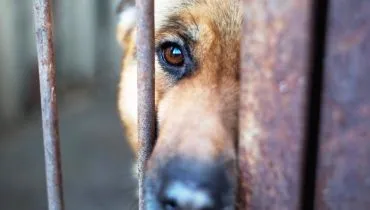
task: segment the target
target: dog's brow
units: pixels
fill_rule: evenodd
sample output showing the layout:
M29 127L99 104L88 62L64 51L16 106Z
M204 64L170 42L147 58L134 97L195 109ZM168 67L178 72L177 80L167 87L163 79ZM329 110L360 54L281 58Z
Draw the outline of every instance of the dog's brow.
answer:
M193 23L196 27L197 31L199 31L199 27L197 22L194 16L189 9L190 8L186 8L187 13L189 14L191 18Z
M181 17L175 15L168 18L159 30L158 33L161 34L165 34L172 33L176 34L182 38L186 40L183 41L195 42L198 40L198 36L199 28L193 16L190 14L192 18L192 23L190 24L186 24L181 18Z

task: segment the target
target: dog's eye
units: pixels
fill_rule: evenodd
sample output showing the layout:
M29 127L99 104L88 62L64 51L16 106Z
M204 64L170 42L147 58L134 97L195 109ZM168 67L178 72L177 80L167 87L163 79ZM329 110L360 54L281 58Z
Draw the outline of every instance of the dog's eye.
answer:
M166 41L159 44L156 48L156 53L158 57L158 61L162 68L164 72L166 72L168 76L170 76L175 79L178 80L192 73L194 67L194 63L189 46L186 43L179 41L180 42Z
M170 65L175 66L180 66L184 65L184 61L185 61L184 55L180 47L175 44L170 44L166 46L162 49L162 56L165 62Z

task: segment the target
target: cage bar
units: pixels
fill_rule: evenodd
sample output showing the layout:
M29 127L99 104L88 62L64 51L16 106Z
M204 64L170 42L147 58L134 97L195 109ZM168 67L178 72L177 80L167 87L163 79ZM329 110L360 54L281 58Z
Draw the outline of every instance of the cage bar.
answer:
M274 1L262 0L258 1L244 0L243 5L244 10L243 37L241 48L241 72L239 146L239 162L241 177L240 209L299 209L302 177L301 169L303 162L302 156L305 139L306 115L306 109L308 101L306 96L310 69L308 60L310 52L311 32L311 0L280 0Z
M139 186L139 209L144 210L144 184L145 168L146 162L150 155L153 145L156 131L155 124L154 92L154 13L154 0L136 0L137 16L137 49L138 71L138 78L137 76L138 84L138 137L140 145L140 149L138 158Z
M320 127L321 126L320 138L318 151L319 155L317 167L315 209L319 210L356 209L360 210L369 209L370 203L370 101L369 93L370 87L370 26L368 21L370 17L370 6L369 1L365 0L348 1L341 0L329 2L326 52L324 63L324 79L323 96Z
M61 164L60 143L58 125L58 117L56 95L55 62L53 44L53 30L51 0L35 0L34 3L35 28L36 32L36 43L37 47L41 97L42 119L44 146L45 164L47 188L48 206L48 210L64 210L64 209L62 175Z

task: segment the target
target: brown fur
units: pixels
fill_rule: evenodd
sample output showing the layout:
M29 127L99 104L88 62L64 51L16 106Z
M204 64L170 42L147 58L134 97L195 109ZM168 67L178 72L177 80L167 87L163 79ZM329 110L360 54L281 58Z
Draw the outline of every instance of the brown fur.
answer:
M155 80L155 97L159 129L158 138L152 155L149 161L148 170L159 165L175 156L182 156L213 163L218 157L223 157L225 161L235 160L235 146L237 135L237 114L239 87L239 56L241 23L242 19L240 2L236 0L155 0L155 43L157 44L163 39L170 37L176 37L180 34L186 34L190 39L189 43L196 65L194 73L177 81L168 76L156 59ZM130 143L134 150L138 151L137 132L136 91L136 65L135 54L136 32L135 27L120 24L117 33L117 38L124 48L125 54L123 60L118 106ZM236 167L232 164L230 171L235 171Z

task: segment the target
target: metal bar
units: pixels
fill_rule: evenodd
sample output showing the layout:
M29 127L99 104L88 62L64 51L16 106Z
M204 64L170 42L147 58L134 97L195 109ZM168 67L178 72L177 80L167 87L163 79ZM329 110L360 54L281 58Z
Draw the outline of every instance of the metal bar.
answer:
M243 5L245 14L243 26L243 36L241 58L240 124L239 155L239 164L241 175L242 194L240 199L243 203L241 209L284 209L291 210L300 208L303 155L303 147L305 142L307 97L310 67L308 60L310 55L311 37L311 0L278 0L274 1L262 0L258 1L244 0Z
M154 0L136 0L137 14L137 49L138 71L138 137L140 144L140 149L138 158L139 162L138 164L139 178L139 209L144 210L145 205L144 198L144 186L145 168L146 162L150 155L153 145L156 131L155 124L154 92Z
M39 70L40 84L41 100L43 128L44 148L47 187L48 203L49 210L64 210L63 196L60 147L58 125L58 118L56 98L55 63L53 45L53 35L52 30L53 26L51 12L51 4L50 0L34 0L34 7L35 23Z
M370 101L369 93L370 87L370 26L369 22L370 16L370 5L368 0L357 0L351 1L337 0L330 2L329 8L328 29L326 40L326 56L324 67L324 84L321 123L321 130L319 152L319 160L317 169L315 209L322 210L334 210L351 209L362 210L369 209L370 203Z

